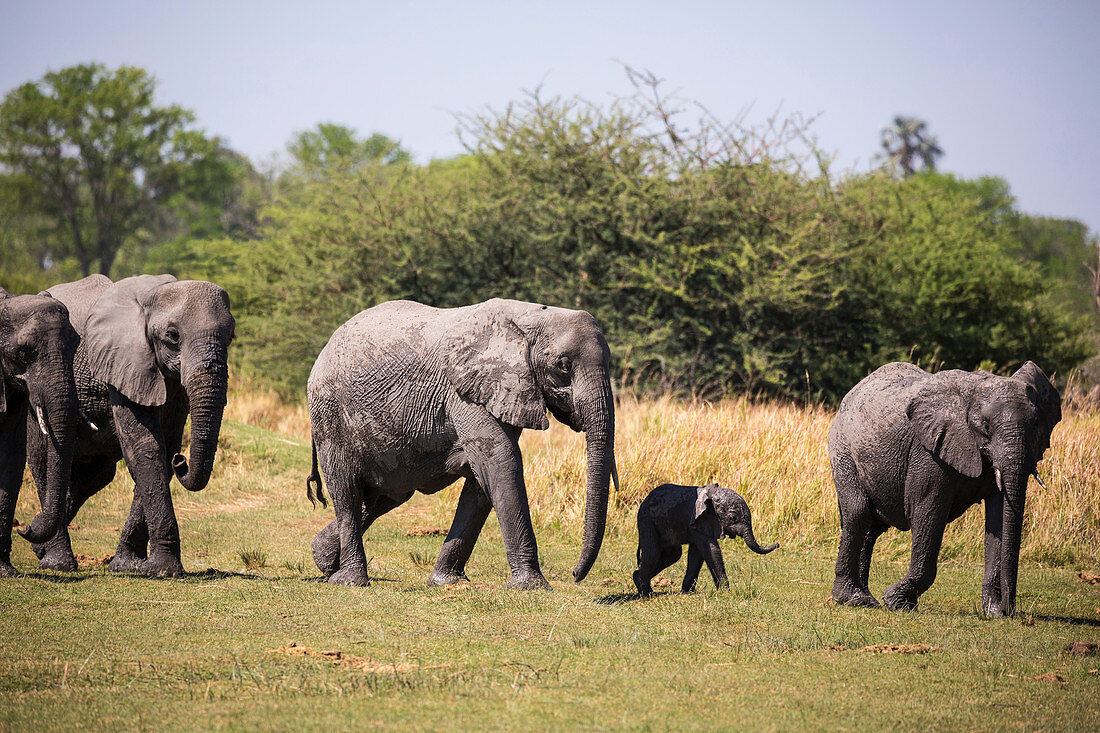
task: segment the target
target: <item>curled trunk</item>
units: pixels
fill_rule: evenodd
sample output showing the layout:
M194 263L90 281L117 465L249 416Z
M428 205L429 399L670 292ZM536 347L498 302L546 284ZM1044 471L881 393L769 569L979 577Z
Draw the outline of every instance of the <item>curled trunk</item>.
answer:
M779 547L779 543L773 543L765 547L761 547L758 543L753 532L751 519L743 525L743 526L740 534L749 549L758 554L768 554Z
M575 382L576 406L586 438L587 463L585 516L580 558L572 574L578 583L588 574L600 551L605 531L610 482L613 476L618 485L614 454L615 409L609 379L606 374L596 374Z
M199 491L206 487L211 474L216 453L227 390L227 370L223 357L206 360L208 365L193 371L184 369L184 385L190 405L191 433L189 458L177 453L172 460L173 471L182 485L189 491Z
M47 451L46 468L46 483L41 511L35 516L27 528L18 530L22 537L33 543L42 543L53 537L68 521L68 502L70 489L73 457L75 452L75 433L79 418L75 384L70 370L58 365L51 368L41 379L42 383L50 385L49 394L35 393L30 394L30 409L36 413L36 422L46 434L45 441Z

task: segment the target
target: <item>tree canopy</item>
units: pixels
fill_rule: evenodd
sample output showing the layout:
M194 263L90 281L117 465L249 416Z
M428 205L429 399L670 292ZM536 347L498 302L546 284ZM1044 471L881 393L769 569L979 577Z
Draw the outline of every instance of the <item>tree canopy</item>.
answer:
M108 275L122 245L145 227L152 227L185 201L221 203L234 183L234 171L217 140L189 126L194 116L182 107L155 103L155 80L140 68L123 66L111 71L100 64L84 64L48 73L39 81L24 84L8 93L0 104L0 174L10 207L22 218L25 235L40 242L40 258L74 257L85 276L95 269Z

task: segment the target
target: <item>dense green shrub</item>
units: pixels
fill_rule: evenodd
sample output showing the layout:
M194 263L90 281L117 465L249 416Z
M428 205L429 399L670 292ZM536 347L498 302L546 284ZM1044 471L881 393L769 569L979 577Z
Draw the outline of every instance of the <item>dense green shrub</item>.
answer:
M1012 229L982 190L943 175L920 174L901 181L881 171L834 179L811 146L800 156L804 127L796 118L760 131L720 125L704 115L692 132L676 127L662 99L634 97L606 106L534 96L508 110L466 118L461 124L468 155L423 166L379 161L305 180L269 208L258 240L191 243L186 273L216 279L230 290L239 322L240 357L246 368L289 394L301 394L312 361L335 327L357 311L387 299L406 298L448 308L498 296L587 309L599 319L611 344L616 378L625 386L713 397L732 390L835 401L869 370L890 359L911 359L937 367L1013 366L1031 357L1049 371L1064 371L1089 353L1084 324L1045 295L1037 266L1023 261Z

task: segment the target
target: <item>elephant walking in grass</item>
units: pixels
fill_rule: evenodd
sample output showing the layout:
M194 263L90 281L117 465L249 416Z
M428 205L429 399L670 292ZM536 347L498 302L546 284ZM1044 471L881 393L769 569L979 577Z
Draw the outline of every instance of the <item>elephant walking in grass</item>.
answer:
M718 538L741 536L749 549L758 554L767 554L779 547L778 542L763 548L758 544L753 532L751 513L745 500L736 492L715 484L700 487L665 484L653 490L640 505L637 518L638 534L637 569L632 577L640 596L652 595L651 580L657 573L678 561L682 554L682 545L689 545L687 566L682 585L682 593L694 592L700 570L705 562L717 588L729 587Z
M227 353L235 328L226 291L206 281L178 281L171 275L129 277L116 283L99 274L79 281L55 286L46 292L67 307L71 323L80 339L73 364L80 410L99 430L80 435L73 460L72 477L65 514L56 533L32 545L42 568L68 570L76 568L67 526L84 502L113 479L119 458L123 458L135 484L134 498L109 570L172 576L182 574L179 533L169 486L173 475L191 492L206 487L213 467L227 390ZM47 473L48 454L45 437L34 431L28 437L28 461L37 486ZM187 416L191 417L190 458L179 454Z
M18 573L10 563L11 537L15 508L24 473L28 432L39 433L42 449L38 457L41 468L36 477L43 509L20 534L31 542L41 542L57 532L64 518L77 432L80 421L72 366L79 338L69 322L69 313L61 302L43 295L13 295L0 287L0 576L14 576Z
M616 479L614 453L614 405L609 374L609 349L594 319L586 312L495 298L477 305L443 310L408 301L386 302L357 314L335 332L313 366L308 385L314 467L307 485L322 497L318 465L328 484L337 518L318 533L312 544L316 564L333 584L369 585L362 535L376 518L407 501L415 491L434 494L460 478L465 480L451 527L429 579L429 585L444 585L465 579L465 567L490 510L496 510L511 571L509 586L523 588L548 587L541 571L529 508L518 441L523 428L547 429L546 411L587 438L587 494L581 557L572 575L579 582L589 572L600 550L605 527L610 478Z
M974 504L985 501L985 572L982 587L982 610L989 616L1009 616L1014 612L1020 545L1027 484L1048 446L1053 428L1061 420L1060 396L1043 372L1030 360L1010 377L954 370L930 374L909 363L892 363L881 367L856 385L843 400L828 434L829 453L841 518L841 536L832 595L838 603L860 606L878 606L868 587L869 566L876 539L889 527L912 531L912 552L908 573L885 592L883 599L889 609L913 609L936 576L938 556L945 527Z

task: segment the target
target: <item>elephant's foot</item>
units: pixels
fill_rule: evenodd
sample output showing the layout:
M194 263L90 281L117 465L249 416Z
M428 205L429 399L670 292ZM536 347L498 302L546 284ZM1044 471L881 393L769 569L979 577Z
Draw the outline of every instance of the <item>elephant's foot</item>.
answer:
M537 590L542 589L549 590L553 588L537 568L536 570L526 570L518 572L513 572L512 577L506 582L505 587L523 590Z
M894 611L914 611L917 607L917 594L908 591L899 584L892 586L884 593L883 600L887 608Z
M185 572L180 558L169 552L154 552L144 563L139 572L149 576L166 577L178 577L183 576Z
M1002 618L1010 614L1006 614L1001 602L1000 590L998 587L995 592L983 591L982 604L982 615L991 618Z
M640 597L646 597L651 596L653 592L649 580L644 578L640 573L640 571L634 571L632 578Z
M877 608L881 604L871 594L844 578L837 577L831 593L834 600L838 605L867 608Z
M0 558L0 577L16 577L22 574L12 566L8 558Z
M326 529L321 530L311 543L312 553L316 566L326 577L330 577L340 569L339 559L340 549L338 537L333 533L326 533Z
M51 551L44 554L39 561L39 569L43 570L62 571L75 571L78 566L76 559L71 552L67 553L56 551Z
M428 587L438 587L450 585L469 580L465 574L449 570L445 570L433 569L428 579L427 583Z
M120 545L116 550L115 554L108 565L108 571L118 573L145 573L145 568L146 558L138 554L127 546Z
M328 582L333 584L356 587L366 587L370 585L369 578L366 571L363 567L354 565L342 568L328 577Z

